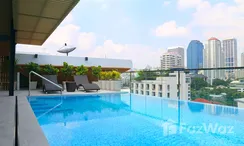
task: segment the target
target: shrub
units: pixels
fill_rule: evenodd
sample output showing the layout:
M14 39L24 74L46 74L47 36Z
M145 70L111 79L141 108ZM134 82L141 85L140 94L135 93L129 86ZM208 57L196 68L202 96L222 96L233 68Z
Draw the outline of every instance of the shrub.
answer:
M40 70L40 66L36 63L31 62L27 64L26 64L25 68L28 72L33 71L38 73Z
M44 65L43 69L42 67L42 71L44 74L51 75L56 75L59 71L59 69L54 67L50 64L46 65Z
M63 62L63 66L60 70L64 76L66 81L67 79L67 78L73 75L74 73L74 67L73 66L68 64L69 63Z
M114 70L112 71L111 72L111 79L114 80L119 80L120 78L120 72Z
M100 78L101 70L101 66L95 67L94 65L91 69L92 71L92 75L99 79Z
M76 68L76 75L86 75L88 72L88 68L83 65L79 66Z

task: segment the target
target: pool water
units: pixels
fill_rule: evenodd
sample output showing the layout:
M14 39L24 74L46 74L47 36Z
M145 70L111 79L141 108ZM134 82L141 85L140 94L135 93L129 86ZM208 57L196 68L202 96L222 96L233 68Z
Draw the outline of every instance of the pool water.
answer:
M119 94L102 94L58 96L37 96L29 97L28 99L42 129L48 141L51 146L91 146L110 145L123 146L174 145L197 145L202 146L211 145L222 146L239 145L244 144L244 109L240 109L233 107L197 103L193 102L172 100L163 98L117 93Z

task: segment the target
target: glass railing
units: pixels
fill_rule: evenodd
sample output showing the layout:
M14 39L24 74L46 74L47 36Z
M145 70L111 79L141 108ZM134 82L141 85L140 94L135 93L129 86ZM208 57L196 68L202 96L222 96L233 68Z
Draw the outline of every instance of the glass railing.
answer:
M244 67L235 67L231 68L212 68L190 69L175 68L170 70L147 70L133 71L127 72L122 74L123 89L127 89L130 93L142 95L147 96L154 96L162 98L166 98L182 100L188 100L196 102L200 102L205 103L222 105L240 107L244 106Z

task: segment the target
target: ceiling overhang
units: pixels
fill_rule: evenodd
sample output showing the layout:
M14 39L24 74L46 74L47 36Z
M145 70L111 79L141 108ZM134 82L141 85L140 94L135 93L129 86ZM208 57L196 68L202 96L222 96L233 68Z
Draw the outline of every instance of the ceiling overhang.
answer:
M80 0L13 0L13 11L14 27L16 31L16 43L21 44L38 45L42 45L57 27L76 5L79 1Z

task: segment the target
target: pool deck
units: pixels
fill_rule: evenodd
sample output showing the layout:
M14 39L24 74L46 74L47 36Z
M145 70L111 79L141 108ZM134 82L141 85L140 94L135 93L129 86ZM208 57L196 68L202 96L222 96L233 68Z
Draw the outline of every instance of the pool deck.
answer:
M18 142L19 146L33 146L31 145L40 146L47 146L49 145L46 138L43 133L42 129L41 129L28 101L27 100L26 96L28 96L28 90L22 90L18 91L16 91L15 90L15 96L9 96L8 95L8 91L0 91L0 146L11 146L15 145L15 138L16 114L15 110L16 102L16 98L14 97L17 96L18 98L18 103L17 101L18 108L17 112L18 122ZM112 93L129 92L129 90L127 89L123 89L120 91L111 91L101 90L97 92L82 92L84 91L68 92L65 91L61 94L66 95L82 95L102 93ZM39 96L60 95L60 91L52 94L45 94L39 90L31 90L31 96Z

